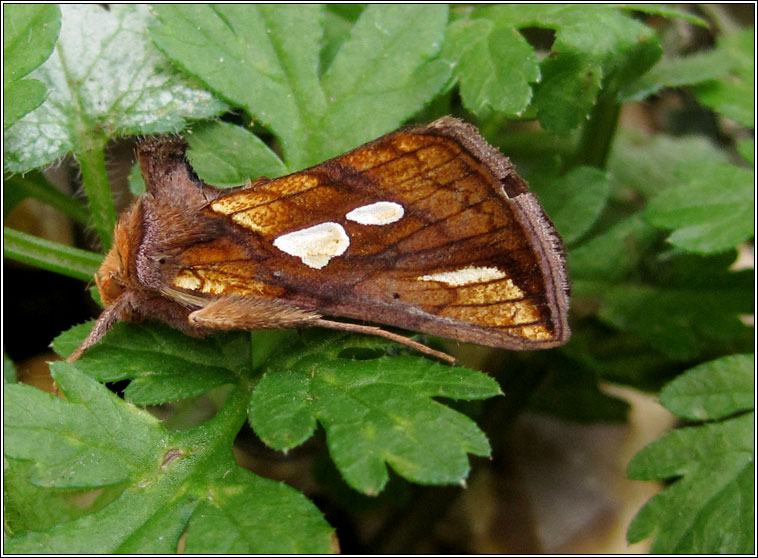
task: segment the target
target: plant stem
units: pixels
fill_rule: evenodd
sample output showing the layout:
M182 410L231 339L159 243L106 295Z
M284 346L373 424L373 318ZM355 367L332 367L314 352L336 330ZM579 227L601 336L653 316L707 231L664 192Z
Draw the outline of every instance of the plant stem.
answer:
M25 263L85 281L90 281L102 262L103 255L67 246L18 231L8 227L4 227L4 256Z
M571 168L581 165L587 165L602 169L605 168L612 145L618 123L621 105L612 95L600 95L583 130L575 155L569 166Z
M76 150L75 155L81 170L84 188L88 198L95 228L101 240L104 250L108 251L112 245L113 237L113 231L117 218L112 196L105 163L105 145L106 141L105 137L93 138L84 146Z

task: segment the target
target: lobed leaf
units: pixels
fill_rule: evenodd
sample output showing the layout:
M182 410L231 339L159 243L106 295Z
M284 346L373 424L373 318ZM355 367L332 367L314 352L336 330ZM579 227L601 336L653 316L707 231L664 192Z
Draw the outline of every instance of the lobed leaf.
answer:
M6 427L26 431L5 441L5 456L33 460L34 479L55 479L54 486L72 486L71 479L84 486L99 486L105 483L122 482L122 492L115 498L79 517L67 515L43 530L29 531L5 541L5 550L12 553L175 553L181 535L186 532L188 547L210 553L240 553L327 552L332 548L332 531L316 508L292 489L277 482L262 479L237 467L230 450L232 441L244 419L248 392L241 388L231 394L217 416L199 427L178 433L167 433L154 417L118 399L105 388L66 363L54 363L52 373L66 395L66 402L27 386L15 385L6 390ZM224 525L209 515L210 510L233 515L238 525L246 525L227 538L217 529ZM53 449L38 446L41 432L51 432Z
M634 518L626 534L630 542L637 542L648 537L655 537L651 551L658 553L754 553L754 439L753 428L755 419L752 412L726 421L675 430L643 449L629 464L628 473L630 477L639 480L680 478L651 499Z
M199 395L221 385L235 382L238 376L246 371L249 361L249 335L239 332L202 339L191 338L163 324L152 323L138 326L117 322L99 343L87 350L77 362L78 369L101 381L133 380L125 391L125 398L132 403L143 405L158 404ZM91 328L91 322L71 329L57 337L53 342L53 350L66 357L80 344Z
M663 389L660 396L660 403L680 417L697 421L722 419L736 413L752 409L754 400L755 384L755 355L729 355L697 366L676 378Z
M648 27L630 18L613 6L525 5L490 6L474 13L475 17L485 17L517 28L538 27L555 30L555 39L551 47L551 54L541 61L541 80L535 91L534 103L541 126L552 133L566 134L584 122L594 106L602 85L605 95L612 97L651 67L661 55L660 44L654 32Z
M212 89L270 129L280 141L287 170L297 170L344 152L393 129L422 107L446 82L450 74L449 64L428 59L438 51L442 42L447 16L447 6L368 6L358 17L348 37L342 41L327 68L319 72L319 47L323 37L324 9L319 6L177 6L159 5L155 9L161 23L150 30L158 46L187 71L202 80Z
M748 170L728 164L705 161L692 161L678 169L679 183L662 191L651 200L644 214L646 219L655 226L674 230L668 240L673 244L689 251L700 253L712 253L730 249L753 236L754 210L754 174Z
M62 27L56 50L48 60L30 75L45 84L51 91L45 104L24 117L5 133L5 169L19 173L51 163L70 151L87 151L94 136L110 138L126 134L145 134L177 131L183 127L187 118L208 117L225 109L224 105L180 74L166 67L165 60L146 37L144 30L151 17L146 6L116 5L107 10L97 5L61 5Z
M453 368L419 357L384 357L365 360L338 358L333 350L331 358L322 354L296 359L282 355L269 361L250 403L250 421L257 434L271 447L284 450L297 446L311 436L318 421L324 427L331 456L344 478L353 488L368 494L377 494L389 480L385 463L402 476L415 482L434 484L463 482L469 469L467 454L489 455L489 446L485 437L471 420L431 399L438 396L462 399L480 399L500 394L497 384L484 374L461 368Z
M727 60L724 65L729 69L728 75L701 84L696 87L695 91L699 101L707 106L747 127L754 127L754 115L755 84L754 73L755 57L754 28L749 28L738 32L721 35L717 40L717 52L722 53Z
M75 373L64 363L51 363L51 374L69 401L65 401L21 383L5 387L5 452L8 457L35 461L31 479L37 485L51 487L98 487L122 482L145 467L155 456L149 448L160 443L160 428L156 419L147 413L134 407L121 404L117 398L91 379Z
M284 554L327 553L333 550L331 542L333 531L304 495L284 484L259 477L244 469L236 468L233 472L209 484L204 489L206 496L194 510L187 525L185 553L202 554L217 553L221 549L230 554Z
M500 20L494 21L486 19L460 19L449 25L441 57L454 63L454 74L460 84L460 92L465 108L476 114L485 114L489 111L497 111L513 116L520 116L527 108L532 98L531 84L540 80L540 70L534 50L514 27Z

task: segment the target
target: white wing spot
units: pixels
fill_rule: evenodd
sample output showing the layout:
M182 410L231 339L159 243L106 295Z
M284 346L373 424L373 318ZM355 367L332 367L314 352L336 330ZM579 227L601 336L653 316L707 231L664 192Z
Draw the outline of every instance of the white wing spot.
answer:
M278 249L290 255L300 258L304 264L315 269L320 269L327 265L332 258L343 254L350 244L349 239L344 229L339 223L327 222L277 237L273 243Z
M419 277L416 279L422 281L435 281L444 283L455 287L491 281L505 278L509 275L503 271L494 267L480 267L468 266L468 267L453 271L436 273Z
M404 214L404 209L402 205L392 202L381 201L354 209L346 214L346 219L365 225L386 225L400 220Z

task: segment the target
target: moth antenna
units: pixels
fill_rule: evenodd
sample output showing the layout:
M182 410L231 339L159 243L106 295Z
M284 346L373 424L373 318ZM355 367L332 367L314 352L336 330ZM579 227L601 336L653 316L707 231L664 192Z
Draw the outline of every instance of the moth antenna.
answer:
M369 326L357 324L340 322L322 319L318 319L310 323L309 325L320 327L383 337L407 346L422 353L426 354L447 362L451 364L455 364L456 358L443 352L437 351L423 344L402 335L385 330L375 326Z
M116 321L121 318L128 303L123 295L113 304L102 312L96 321L92 329L88 335L75 351L65 360L70 363L80 358L84 351L102 339L102 338Z

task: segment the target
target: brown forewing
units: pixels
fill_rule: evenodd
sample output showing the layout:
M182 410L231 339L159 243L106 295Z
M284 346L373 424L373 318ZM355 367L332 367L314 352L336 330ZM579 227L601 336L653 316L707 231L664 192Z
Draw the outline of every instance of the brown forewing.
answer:
M246 187L224 192L201 184L204 202L198 204L198 217L213 234L198 237L186 250L167 254L162 279L176 298L254 297L291 305L300 310L369 321L487 345L515 349L548 347L561 344L570 336L567 324L568 292L561 242L549 220L508 161L478 135L473 126L445 117L429 125L405 128L312 168L270 181L260 180ZM331 256L323 267L306 264L301 258L284 252L274 244L279 237L325 223L334 223L344 230L349 244L341 254ZM348 212L378 202L391 202L403 208L403 217L386 224L363 224L347 218Z

